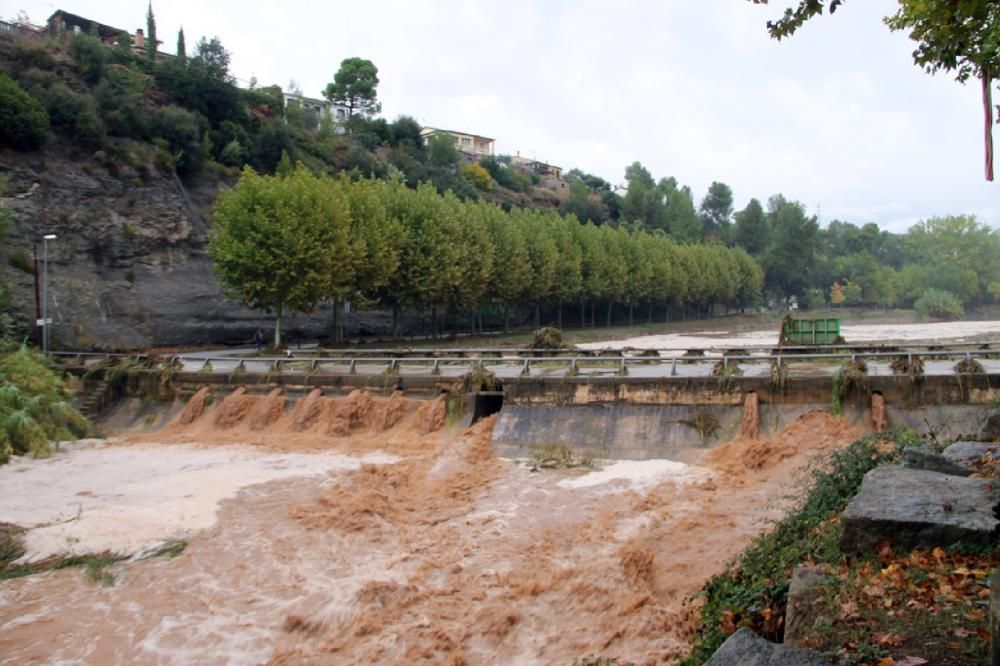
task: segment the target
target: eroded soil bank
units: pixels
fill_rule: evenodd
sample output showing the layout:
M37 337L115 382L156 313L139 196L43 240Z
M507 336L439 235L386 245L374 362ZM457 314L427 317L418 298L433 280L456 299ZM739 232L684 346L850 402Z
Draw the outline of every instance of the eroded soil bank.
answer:
M192 447L245 458L248 445L262 456L342 456L328 461L323 475L306 472L251 485L222 500L213 526L188 532L188 546L181 555L123 562L112 567L113 585L99 586L79 570L62 570L0 582L0 658L6 662L263 663L566 663L591 653L643 663L659 663L685 651L696 608L689 598L776 515L799 472L816 455L844 446L859 434L826 413L810 412L771 440L740 439L710 451L695 465L664 461L611 464L598 471L560 470L531 471L527 465L495 458L489 446L492 417L462 432L443 428L443 404L362 395L331 399L314 393L287 410L279 396L258 397L237 393L214 406L198 400L153 442L119 442L100 451L156 457Z

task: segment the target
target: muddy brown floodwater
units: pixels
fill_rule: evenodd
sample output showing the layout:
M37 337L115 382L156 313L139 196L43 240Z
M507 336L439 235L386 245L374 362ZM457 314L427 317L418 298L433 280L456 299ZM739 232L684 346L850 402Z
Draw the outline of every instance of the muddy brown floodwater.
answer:
M817 455L845 446L859 434L843 421L821 412L808 413L772 439L742 438L708 451L695 466L657 461L611 465L589 477L576 470L532 472L523 464L494 457L489 445L494 416L464 431L444 428L444 403L373 397L360 391L339 399L312 393L287 412L279 394L258 397L239 392L208 408L202 394L161 434L141 438L145 447L252 445L270 453L321 450L348 455L382 452L396 460L252 485L221 503L215 525L194 534L182 555L124 562L113 567L114 585L100 587L79 570L55 571L0 583L0 658L6 663L200 663L345 664L349 663L568 664L575 658L595 653L643 664L661 663L686 651L697 610L691 596L784 510L786 493L802 468ZM123 440L117 447L126 450L139 444Z

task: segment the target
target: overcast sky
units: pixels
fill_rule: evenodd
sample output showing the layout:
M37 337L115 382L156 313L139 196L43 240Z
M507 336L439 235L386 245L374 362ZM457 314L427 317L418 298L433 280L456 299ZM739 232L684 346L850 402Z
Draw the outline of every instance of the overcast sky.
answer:
M833 219L878 225L898 233L917 221L938 215L971 213L992 226L1000 227L1000 185L983 180L982 105L978 85L961 85L945 75L929 76L912 64L913 44L902 34L890 33L880 20L897 6L893 0L849 2L835 15L814 20L793 37L778 43L767 37L764 24L791 3L773 0L770 6L757 6L743 0L537 0L475 1L367 0L356 2L174 0L152 4L163 49L173 53L178 27L184 27L189 53L200 36L218 36L232 55L232 72L244 82L254 75L262 85L298 83L306 95L318 96L345 57L370 58L378 66L383 116L413 115L420 123L494 137L498 153L521 154L568 168L577 167L619 184L629 163L640 160L656 178L671 176L691 187L698 203L714 179L732 186L737 208L779 192L802 203L825 224ZM64 4L18 0L33 21L41 24L57 7L122 29L146 28L143 0L69 0Z

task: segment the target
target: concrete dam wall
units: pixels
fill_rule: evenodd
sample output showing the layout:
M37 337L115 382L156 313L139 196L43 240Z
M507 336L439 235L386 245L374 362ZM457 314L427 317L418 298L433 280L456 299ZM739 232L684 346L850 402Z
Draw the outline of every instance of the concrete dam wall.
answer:
M809 411L831 411L831 381L829 377L793 378L777 388L765 378L739 377L723 386L715 378L569 377L508 377L497 390L463 394L453 378L415 377L233 374L176 372L170 378L168 395L163 395L164 375L152 372L147 380L129 381L131 398L148 398L115 407L112 430L156 430L181 408L186 398L207 385L218 400L241 387L262 395L278 387L285 396L288 410L316 388L326 397L345 396L356 388L384 398L398 393L408 398L431 400L446 395L450 425L467 425L500 411L491 441L496 454L506 457L529 457L534 449L565 445L577 453L612 459L686 458L695 452L741 436L749 437L773 435ZM910 426L932 438L942 439L974 433L991 405L1000 399L1000 375L983 375L973 377L929 376L916 383L901 377L870 377L867 390L843 397L842 417L858 430L864 432ZM148 401L151 391L161 400Z

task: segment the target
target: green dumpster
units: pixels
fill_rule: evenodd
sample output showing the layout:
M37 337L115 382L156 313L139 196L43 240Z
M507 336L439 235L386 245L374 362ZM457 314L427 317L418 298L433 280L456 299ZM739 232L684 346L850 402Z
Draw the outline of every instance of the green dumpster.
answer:
M811 319L786 317L783 323L781 339L781 344L796 345L826 345L835 344L840 337L840 318L819 318Z

